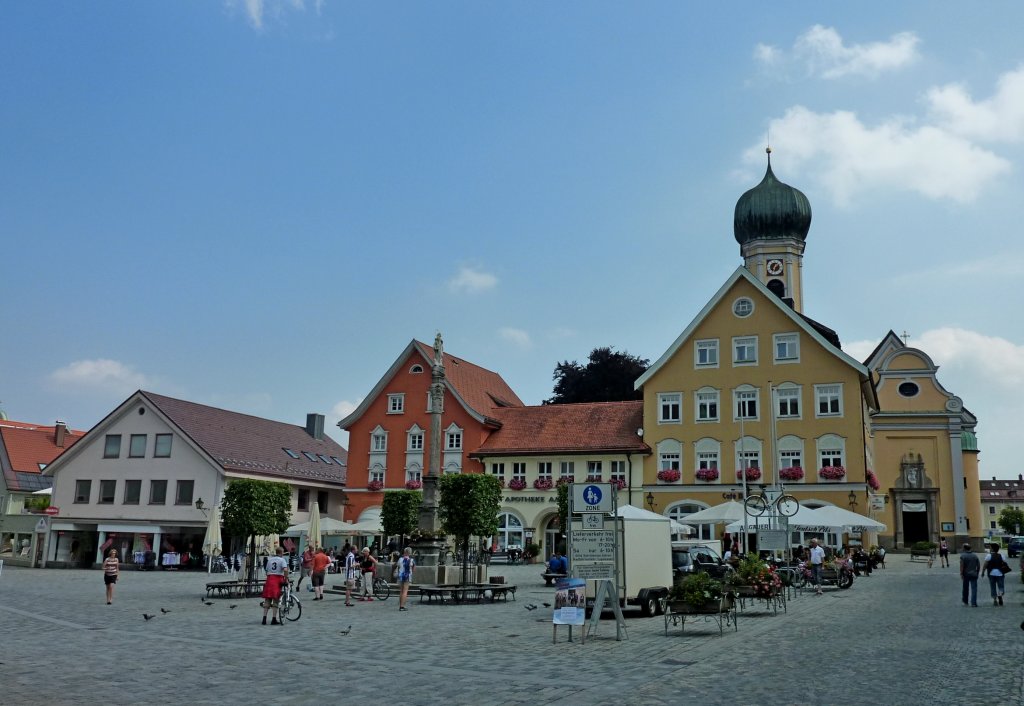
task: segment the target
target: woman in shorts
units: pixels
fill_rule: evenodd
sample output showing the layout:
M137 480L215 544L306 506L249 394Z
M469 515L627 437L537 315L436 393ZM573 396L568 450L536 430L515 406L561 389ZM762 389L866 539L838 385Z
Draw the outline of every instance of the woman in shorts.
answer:
M106 602L108 605L112 604L114 586L117 581L119 573L119 566L118 553L116 549L110 549L106 558L103 563L104 579L106 590Z

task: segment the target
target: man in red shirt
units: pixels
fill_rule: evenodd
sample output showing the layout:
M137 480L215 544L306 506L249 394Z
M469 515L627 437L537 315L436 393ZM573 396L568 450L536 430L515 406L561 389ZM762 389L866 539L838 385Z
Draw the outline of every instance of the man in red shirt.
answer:
M296 584L296 590L300 589L302 580L311 574L313 561L315 554L313 545L309 544L306 548L301 557L300 576Z
M324 600L323 594L326 571L332 561L320 546L312 560L311 570L312 568L311 580L315 595L314 600Z

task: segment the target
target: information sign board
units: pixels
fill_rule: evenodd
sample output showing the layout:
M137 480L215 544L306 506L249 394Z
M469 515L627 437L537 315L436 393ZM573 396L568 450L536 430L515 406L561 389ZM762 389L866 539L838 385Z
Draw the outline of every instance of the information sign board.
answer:
M576 514L589 512L610 513L613 509L612 487L610 483L575 483L571 485L572 491L572 512Z
M572 533L572 544L570 548L570 559L574 567L579 563L605 563L614 564L615 536L615 530L577 530Z
M778 529L759 529L757 533L757 546L758 550L787 550L787 531Z

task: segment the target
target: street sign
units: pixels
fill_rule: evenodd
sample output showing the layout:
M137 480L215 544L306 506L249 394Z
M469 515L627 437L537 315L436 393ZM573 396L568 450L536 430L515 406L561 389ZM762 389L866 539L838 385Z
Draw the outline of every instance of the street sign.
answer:
M589 530L598 529L604 529L604 515L600 513L584 513L582 516L582 523L583 529Z
M757 533L757 546L758 550L786 550L788 547L786 530L770 529L759 529Z
M585 564L576 567L575 572L578 578L591 580L610 579L614 577L614 564Z
M60 508L55 506L48 506L44 511L46 515L54 516L59 515Z
M41 517L38 521L34 530L38 533L45 533L48 528L47 517Z
M577 514L582 513L608 513L612 512L612 487L610 483L585 483L579 484L575 483L571 485L572 491L572 512Z
M607 563L614 564L615 539L615 530L578 530L573 532L570 550L570 560L574 568L579 564Z

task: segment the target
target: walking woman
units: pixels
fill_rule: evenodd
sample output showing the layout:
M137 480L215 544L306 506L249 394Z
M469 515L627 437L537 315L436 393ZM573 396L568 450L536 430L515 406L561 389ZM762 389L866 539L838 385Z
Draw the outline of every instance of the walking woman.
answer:
M999 551L1000 545L996 543L992 543L990 553L986 556L982 570L982 575L988 574L992 599L995 606L1002 606L1003 604L1005 573L1009 568L1006 564Z
M400 587L399 606L399 611L407 611L406 603L414 569L416 564L412 556L412 548L406 547L402 557L398 559L397 566L397 579Z
M110 549L106 558L103 563L104 579L106 590L106 602L109 606L112 603L114 588L118 578L119 572L119 566L118 553L116 549Z

